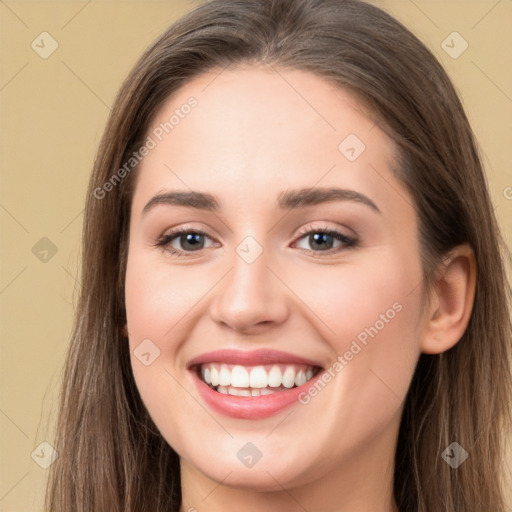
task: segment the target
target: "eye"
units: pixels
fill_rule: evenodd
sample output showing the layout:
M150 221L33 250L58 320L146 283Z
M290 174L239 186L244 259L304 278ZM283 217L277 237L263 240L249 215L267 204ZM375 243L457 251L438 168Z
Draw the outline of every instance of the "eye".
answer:
M157 241L155 245L177 256L189 256L191 255L186 253L197 252L205 249L205 237L211 240L211 238L205 233L199 230L190 229L192 228L185 226L162 235ZM176 245L181 246L181 248L176 248Z
M317 228L313 227L307 227L300 231L300 234L303 235L299 240L305 239L306 244L310 245L311 249L300 247L299 248L308 253L314 252L318 253L318 252L331 254L339 252L342 250L355 247L358 243L357 238L348 236L338 231L325 227L321 227ZM338 244L335 248L336 241Z
M331 254L339 252L342 250L357 246L358 242L356 238L348 236L338 231L325 227L307 227L300 231L301 236L299 240L305 239L305 242L311 246L311 249L300 247L298 248L307 253L324 253ZM184 257L192 256L191 253L198 252L213 245L205 246L205 238L212 240L207 234L202 231L193 229L188 226L184 226L165 233L156 241L155 246L159 247L175 256Z

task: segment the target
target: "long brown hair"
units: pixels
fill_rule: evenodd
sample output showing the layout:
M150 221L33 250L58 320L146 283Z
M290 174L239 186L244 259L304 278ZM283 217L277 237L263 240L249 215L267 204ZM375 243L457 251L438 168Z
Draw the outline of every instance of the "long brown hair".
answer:
M499 232L474 136L454 87L436 58L409 30L381 9L360 0L214 0L204 3L174 24L146 50L120 89L100 145L87 194L83 233L82 286L64 377L55 444L59 457L50 469L45 505L51 512L161 512L178 511L181 499L179 458L158 431L144 407L132 376L128 343L120 328L125 324L124 285L130 204L136 168L99 198L98 191L143 143L152 120L167 97L200 73L238 63L264 63L311 72L351 92L365 105L396 144L400 164L395 173L413 197L419 221L421 250L426 287L431 283L432 270L452 246L467 242L475 252L478 271L474 305L469 324L461 340L453 348L439 355L421 355L405 401L395 459L394 496L400 512L505 511L503 491L504 434L510 425L511 349L510 291L505 272L506 249ZM441 452L455 440L470 454L468 460L454 470L441 458Z

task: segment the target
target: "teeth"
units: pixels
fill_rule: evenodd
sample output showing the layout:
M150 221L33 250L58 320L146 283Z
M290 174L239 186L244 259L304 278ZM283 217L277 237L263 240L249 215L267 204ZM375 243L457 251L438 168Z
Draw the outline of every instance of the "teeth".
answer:
M282 376L280 368L277 366L273 366L269 373L268 378L268 386L273 387L279 387L282 383Z
M236 396L259 396L274 393L278 389L283 390L303 385L313 377L314 368L306 365L290 365L278 364L249 367L217 363L208 363L201 366L201 375L203 380L214 388L218 387L217 391L224 394L230 394Z
M218 385L217 392L224 394L228 394L234 396L253 396L268 395L277 392L268 388L260 389L242 389L229 386L222 386Z
M224 386L229 386L231 383L231 373L227 367L226 365L222 365L219 374L219 385Z
M219 385L219 375L218 371L216 367L211 367L211 383L214 387L215 386Z
M295 370L292 366L288 366L285 371L282 377L282 381L283 385L287 388L291 388L294 386L295 376Z
M299 370L295 377L295 381L294 382L296 386L300 386L304 384L307 380L306 373L303 371L305 370Z
M237 365L232 369L230 382L231 386L238 387L249 387L249 375L247 370L243 366Z
M257 366L252 369L250 373L250 379L249 384L251 388L266 388L268 384L267 381L267 374L263 366Z

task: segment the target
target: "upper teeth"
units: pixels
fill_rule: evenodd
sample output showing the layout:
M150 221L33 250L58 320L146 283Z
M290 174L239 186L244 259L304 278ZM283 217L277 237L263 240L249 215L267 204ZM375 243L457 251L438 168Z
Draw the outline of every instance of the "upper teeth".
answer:
M302 385L312 378L313 374L313 367L306 365L282 365L278 364L272 365L261 365L252 367L248 367L240 365L232 365L216 363L209 363L201 365L201 374L204 381L213 386L223 386L261 388L271 387L276 388L282 386L289 388Z

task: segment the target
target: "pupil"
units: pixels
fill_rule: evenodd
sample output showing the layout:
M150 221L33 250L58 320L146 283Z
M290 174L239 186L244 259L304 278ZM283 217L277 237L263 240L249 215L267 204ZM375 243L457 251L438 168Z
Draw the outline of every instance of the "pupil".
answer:
M199 244L201 246L200 241L198 245L198 240L202 235L198 233L189 233L185 235L182 235L182 247L186 249L186 244L191 244L190 248L194 249L197 249Z
M313 239L312 247L320 241L320 245L319 246L320 248L324 247L325 249L325 243L322 247L321 243L322 241L326 241L326 239L332 241L332 236L326 233L316 233L312 235L311 235Z

